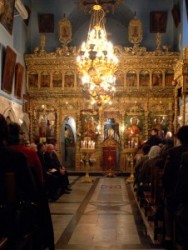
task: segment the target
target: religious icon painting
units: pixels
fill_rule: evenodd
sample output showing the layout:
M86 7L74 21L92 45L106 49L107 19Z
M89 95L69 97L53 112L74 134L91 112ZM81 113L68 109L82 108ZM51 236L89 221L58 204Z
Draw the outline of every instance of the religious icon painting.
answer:
M23 65L22 65L19 63L17 63L15 69L15 82L14 95L19 99L21 99L22 95L22 88L24 76L24 69Z
M164 33L166 32L167 18L167 11L154 11L150 12L150 32L153 33Z
M124 73L123 72L118 70L118 71L115 72L115 78L116 76L115 84L117 87L120 86L124 86Z
M48 72L44 71L43 73L42 71L41 78L41 88L49 88L50 86L50 74Z
M12 35L13 25L14 16L14 12L15 0L6 0L5 2L4 11L0 19L0 20L2 24L8 32Z
M69 71L65 73L64 80L64 87L66 88L70 88L74 87L74 73L70 71Z
M136 87L137 85L137 76L135 71L129 71L126 76L126 83L127 87Z
M173 82L174 78L174 71L172 70L167 70L165 73L165 86L171 86Z
M152 85L153 87L157 87L162 86L162 72L157 70L155 71L153 71L152 76Z
M36 72L31 72L28 77L28 88L37 88L38 86L38 73Z
M57 71L55 73L54 71L53 77L53 81L52 79L53 85L53 87L56 88L62 87L62 73Z
M54 31L54 15L50 13L42 13L44 14L39 14L38 17L38 21L39 33L53 33Z
M142 70L139 75L139 86L142 87L148 87L149 86L150 76L149 71L143 70Z
M8 46L7 46L6 50L4 66L3 71L2 89L3 90L9 94L13 93L12 92L13 81L14 77L14 73L16 62L16 58L17 56L15 52Z

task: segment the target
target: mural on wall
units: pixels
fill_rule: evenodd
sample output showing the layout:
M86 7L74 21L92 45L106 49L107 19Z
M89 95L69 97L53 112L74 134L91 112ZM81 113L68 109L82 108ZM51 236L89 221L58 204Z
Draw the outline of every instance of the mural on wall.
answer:
M93 140L96 141L97 137L97 129L99 118L99 116L98 111L90 110L82 110L81 113L81 136L83 140L86 137L90 137L92 141Z

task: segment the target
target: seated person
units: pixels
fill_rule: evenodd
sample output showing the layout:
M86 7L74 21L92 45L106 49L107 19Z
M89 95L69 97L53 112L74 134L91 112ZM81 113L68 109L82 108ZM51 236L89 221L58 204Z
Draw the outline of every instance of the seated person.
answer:
M49 173L48 173L44 157L44 155L46 151L46 145L45 145L42 143L38 143L37 146L37 153L41 163L43 170L44 182L44 186L46 194L49 200L55 201L56 200L59 198L59 184L58 177Z
M159 146L156 145L151 147L148 153L148 158L143 164L139 170L138 179L138 183L146 186L150 184L151 182L152 175L151 174L152 168L159 167L161 166L161 159L160 155L161 149Z
M141 148L142 154L140 158L135 164L135 177L134 186L137 186L138 185L138 181L140 170L142 167L145 161L149 159L149 158L148 154L150 149L150 145L146 144L143 144Z
M71 191L71 188L69 188L69 181L67 172L63 166L61 164L54 149L54 145L52 144L48 144L46 147L46 151L44 154L45 167L46 167L47 174L49 174L53 176L57 179L59 186L60 192L59 194L67 193L71 193L68 191Z
M7 146L7 142L14 139L14 142L19 144L19 125L10 123L7 127L5 118L0 113L0 162L1 160L0 169L0 180L1 178L0 187L0 198L1 204L5 204L9 207L10 198L13 199L10 204L10 209L5 210L1 209L0 214L1 219L0 227L1 235L8 236L8 245L5 249L17 249L21 249L26 235L32 234L32 249L42 249L44 246L51 250L55 250L54 243L54 237L51 217L47 201L44 196L41 187L37 185L38 178L35 180L32 169L29 163L27 154L19 148L17 149ZM6 190L7 187L2 180L6 172L10 173L14 173L15 179L15 183L11 181L12 188ZM20 201L26 201L27 206L24 209L24 204L19 210L19 206ZM17 215L15 219L11 221L10 217L13 218L14 214ZM10 196L6 196L9 190L11 190ZM8 134L11 132L16 132L13 134ZM12 211L17 212L12 214ZM37 173L39 169L36 168ZM17 210L11 210L17 208ZM30 206L36 204L32 207Z

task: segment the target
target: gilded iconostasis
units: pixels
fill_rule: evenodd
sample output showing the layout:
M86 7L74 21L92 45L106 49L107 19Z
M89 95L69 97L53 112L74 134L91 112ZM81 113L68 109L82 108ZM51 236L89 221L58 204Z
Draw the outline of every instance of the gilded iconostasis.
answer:
M20 59L19 53L10 47L0 46L0 54L3 67L0 71L2 76L2 90L5 96L0 98L0 111L12 120L20 123L24 128L28 140L37 142L52 143L56 144L58 155L63 164L73 170L84 170L82 149L84 145L93 150L91 158L93 159L92 169L96 171L103 171L103 152L106 147L113 148L112 152L116 157L115 170L125 172L129 170L125 163L125 148L138 148L149 136L152 128L158 128L160 137L165 137L168 132L175 133L180 125L187 124L187 94L188 56L187 49L182 50L181 57L177 47L179 35L175 36L171 34L172 30L177 34L176 30L180 22L179 18L175 19L171 12L172 8L178 11L178 6L170 5L170 11L149 10L142 16L139 10L136 14L132 9L129 2L117 1L117 6L110 1L104 1L103 6L110 21L105 23L111 32L107 32L109 39L113 41L123 40L118 36L124 34L124 43L114 43L114 53L118 60L118 64L113 71L115 92L111 95L111 102L103 103L99 100L96 104L91 103L91 96L83 84L81 71L77 61L81 51L80 46L80 39L84 41L88 31L84 32L83 26L89 17L85 18L84 12L88 14L92 4L85 5L80 0L80 4L73 8L76 14L85 20L79 24L79 20L63 15L58 19L55 13L41 13L37 21L38 25L33 26L31 48L24 55L24 61ZM120 10L125 11L127 20L126 25L118 14ZM113 14L117 19L117 23L113 23ZM37 2L37 7L41 8L41 2ZM150 24L146 32L145 23ZM36 26L40 28L38 32L34 32ZM51 25L44 25L45 20ZM102 94L97 94L99 99ZM2 109L4 104L7 109ZM5 77L9 77L8 82ZM170 40L171 45L167 44ZM47 4L51 6L52 2Z

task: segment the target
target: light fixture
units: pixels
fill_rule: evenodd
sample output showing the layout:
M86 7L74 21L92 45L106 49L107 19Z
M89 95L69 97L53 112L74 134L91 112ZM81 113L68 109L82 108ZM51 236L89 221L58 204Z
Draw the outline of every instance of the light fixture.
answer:
M18 12L23 19L28 19L28 12L26 8L21 0L15 0L15 7Z
M115 55L113 46L111 42L107 40L107 35L105 27L104 22L105 13L101 5L97 4L92 7L91 23L90 21L89 30L86 42L83 42L80 49L79 56L77 57L77 61L79 69L82 75L82 83L84 86L84 90L87 90L92 102L96 102L99 106L110 101L113 96L115 92L115 80L114 73L117 68L118 60Z

